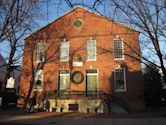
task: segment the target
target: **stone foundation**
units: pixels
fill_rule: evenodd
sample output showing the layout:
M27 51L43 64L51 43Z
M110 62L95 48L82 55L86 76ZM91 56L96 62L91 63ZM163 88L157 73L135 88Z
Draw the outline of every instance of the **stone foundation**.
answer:
M56 99L50 99L50 111L63 112L71 112L75 111L89 113L87 112L94 113L103 113L107 111L106 106L101 99L87 99L83 100L77 99L78 100L70 99L60 99L54 100ZM76 108L74 109L71 108Z

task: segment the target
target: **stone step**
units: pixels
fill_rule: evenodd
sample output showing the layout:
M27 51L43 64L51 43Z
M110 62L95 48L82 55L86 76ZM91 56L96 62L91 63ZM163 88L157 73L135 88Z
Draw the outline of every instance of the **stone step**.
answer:
M111 105L111 112L114 113L119 114L124 113L128 113L123 107L116 105Z

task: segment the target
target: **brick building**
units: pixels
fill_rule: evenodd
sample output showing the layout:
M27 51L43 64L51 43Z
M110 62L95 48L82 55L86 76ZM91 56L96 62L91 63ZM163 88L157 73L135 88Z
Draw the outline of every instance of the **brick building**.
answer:
M76 111L85 112L103 112L108 111L108 105L114 104L119 105L128 110L135 111L142 110L144 107L143 94L141 85L142 83L142 78L140 58L136 54L140 54L139 37L139 32L136 31L124 25L87 10L80 7L78 7L67 13L46 26L42 28L25 39L25 43L23 61L20 89L20 98L18 102L20 104L24 103L23 96L27 97L30 86L30 83L34 83L31 94L31 98L35 92L37 95L37 106L42 107L46 99L49 99L51 103L51 108L53 107L58 112Z

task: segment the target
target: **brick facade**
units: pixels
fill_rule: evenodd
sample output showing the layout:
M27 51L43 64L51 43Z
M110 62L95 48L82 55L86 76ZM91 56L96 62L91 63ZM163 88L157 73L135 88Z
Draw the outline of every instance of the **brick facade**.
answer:
M84 78L82 82L78 84L74 83L70 79L69 90L72 91L86 91L87 87L87 80L86 71L89 69L97 69L98 79L97 85L98 91L102 92L106 95L112 95L122 99L129 103L132 111L142 110L144 106L143 100L142 83L142 79L141 64L138 57L135 53L140 54L139 37L139 33L132 29L117 22L113 21L94 13L88 11L79 7L74 10L69 12L36 32L25 39L25 43L23 61L21 80L20 89L20 96L24 95L26 97L29 89L30 83L32 79L32 63L36 71L40 69L43 69L43 74L42 91L38 92L38 97L43 98L43 92L57 92L59 88L59 78L58 71L64 69L69 70L71 75L75 71L81 71ZM115 92L115 82L114 69L121 67L125 69L126 91L122 92ZM113 39L119 39L123 40L124 46L124 51L125 55L123 60L115 60L114 57ZM42 63L38 63L36 60L36 51L37 45L40 40L43 40L46 46L46 60ZM87 42L89 39L96 40L96 61L87 61ZM69 61L65 62L60 61L60 45L64 38L69 42ZM76 55L80 57L81 59L82 66L73 66L73 60ZM73 21L77 19L82 20L82 26L78 27L79 28L74 27ZM24 102L21 97L18 102L19 104ZM133 56L134 58L129 57ZM33 89L32 94L33 96Z

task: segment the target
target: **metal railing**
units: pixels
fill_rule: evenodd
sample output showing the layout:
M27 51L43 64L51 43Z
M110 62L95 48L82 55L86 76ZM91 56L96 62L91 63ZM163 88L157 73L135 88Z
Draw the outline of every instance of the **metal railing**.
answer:
M63 98L68 99L66 98L74 99L78 98L79 99L86 98L89 99L87 98L92 99L98 99L98 98L102 99L103 98L105 94L104 91L57 91L56 96L58 99L65 99Z

